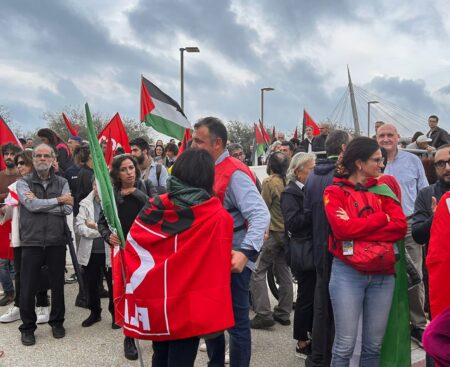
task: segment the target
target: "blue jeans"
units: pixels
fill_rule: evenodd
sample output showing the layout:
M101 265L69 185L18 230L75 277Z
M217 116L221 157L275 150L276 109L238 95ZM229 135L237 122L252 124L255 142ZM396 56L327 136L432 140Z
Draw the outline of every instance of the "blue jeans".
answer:
M6 259L0 259L0 282L2 286L5 293L10 293L14 292L14 287L13 283L14 275L14 264L12 260Z
M379 363L380 351L391 306L394 287L394 275L363 275L341 261L335 258L333 262L329 287L335 322L335 337L332 352L331 367L348 366L354 350L358 328L358 322L361 312L363 316L362 339L360 366L369 367L377 367Z
M231 280L232 302L235 321L235 326L228 330L229 335L230 357L230 365L234 367L247 367L250 365L251 351L251 336L249 314L249 288L250 278L252 273L250 269L246 267L242 273L231 273ZM225 337L223 334L218 337L206 341L209 360L208 367L223 367L225 354Z

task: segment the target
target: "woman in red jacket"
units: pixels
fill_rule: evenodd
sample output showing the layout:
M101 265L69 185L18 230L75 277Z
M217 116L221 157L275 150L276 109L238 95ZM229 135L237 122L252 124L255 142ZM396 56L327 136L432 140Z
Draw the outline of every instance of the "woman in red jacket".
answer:
M407 223L398 200L387 185L379 185L376 179L380 174L383 167L383 159L378 144L370 138L360 137L350 142L337 164L336 175L332 185L327 188L324 193L325 210L331 229L329 249L334 257L329 288L335 320L335 338L332 353L332 366L348 366L353 353L357 334L359 315L363 314L361 365L367 367L378 366L381 347L390 309L394 287L395 259L394 242L403 238L406 232Z

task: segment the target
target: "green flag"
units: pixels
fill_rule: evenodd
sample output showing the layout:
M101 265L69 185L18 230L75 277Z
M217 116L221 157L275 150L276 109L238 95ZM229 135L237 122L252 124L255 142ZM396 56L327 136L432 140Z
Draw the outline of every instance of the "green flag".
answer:
M85 107L87 120L88 136L91 151L91 155L93 163L93 167L97 185L97 189L99 194L104 215L110 228L113 233L116 233L120 240L122 248L125 246L125 240L118 215L114 193L108 170L101 147L97 138L88 104L86 102Z
M395 282L395 287L387 326L385 332L382 346L379 367L411 367L411 338L410 340L408 285L406 270L405 249L404 241L403 240L396 243L399 251L400 258L397 262L395 268L396 273Z
M403 240L396 243L399 254L399 259L396 263L395 268L396 275L395 280L395 287L389 317L384 336L383 341L379 365L381 367L411 367L411 343L410 338L408 284L406 269L406 264L405 245ZM392 198L399 203L399 199L386 184L369 187L369 191Z

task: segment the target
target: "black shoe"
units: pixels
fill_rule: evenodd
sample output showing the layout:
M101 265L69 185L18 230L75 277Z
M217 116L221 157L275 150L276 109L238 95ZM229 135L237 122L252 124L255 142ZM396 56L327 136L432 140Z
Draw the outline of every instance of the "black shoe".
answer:
M273 317L274 321L275 321L284 326L289 326L291 323L290 319L288 319L284 320L280 318L275 315Z
M0 300L0 306L2 307L7 305L13 302L15 297L14 295L14 291L10 292L5 292L4 296Z
M252 329L266 329L271 327L275 325L275 321L270 319L265 319L261 317L258 315L257 315L250 321L250 325Z
M417 343L422 349L423 347L422 340L423 332L425 331L419 328L413 328L411 331L411 339Z
M138 353L137 349L135 345L134 339L130 337L125 337L124 342L124 352L125 358L127 358L129 360L137 360L138 358Z
M35 344L35 339L34 332L22 332L21 335L21 341L24 346L31 346Z
M73 284L77 282L77 277L75 273L73 273L73 274L66 278L65 279L65 284Z
M65 337L65 329L62 325L60 326L51 326L52 330L53 337L57 339Z
M97 313L92 312L91 313L87 319L82 322L82 327L89 327L96 323L97 322L101 321L101 316L100 312L95 312Z
M112 329L117 330L115 329L119 329L122 327L120 326L113 321L111 327Z
M312 354L311 343L307 343L307 345L306 346L302 348L298 347L298 345L297 343L295 354L298 357L304 360L306 360L307 357Z

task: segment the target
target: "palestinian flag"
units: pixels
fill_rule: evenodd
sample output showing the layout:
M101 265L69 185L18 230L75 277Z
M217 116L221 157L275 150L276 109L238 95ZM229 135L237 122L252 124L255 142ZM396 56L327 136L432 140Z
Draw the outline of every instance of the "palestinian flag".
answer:
M178 140L182 140L185 129L192 128L184 113L178 103L159 89L159 88L142 76L141 89L141 121L161 133L175 138Z
M154 198L143 208L129 231L123 257L126 277L123 330L126 336L157 341L174 340L200 336L227 329L234 325L231 297L230 269L233 229L233 220L218 198L214 197L197 205L189 207L176 207L165 194Z
M263 135L260 130L258 126L254 123L254 130L255 134L254 137L253 158L253 165L256 166L258 165L258 158L264 155L265 153L266 142L265 141Z

